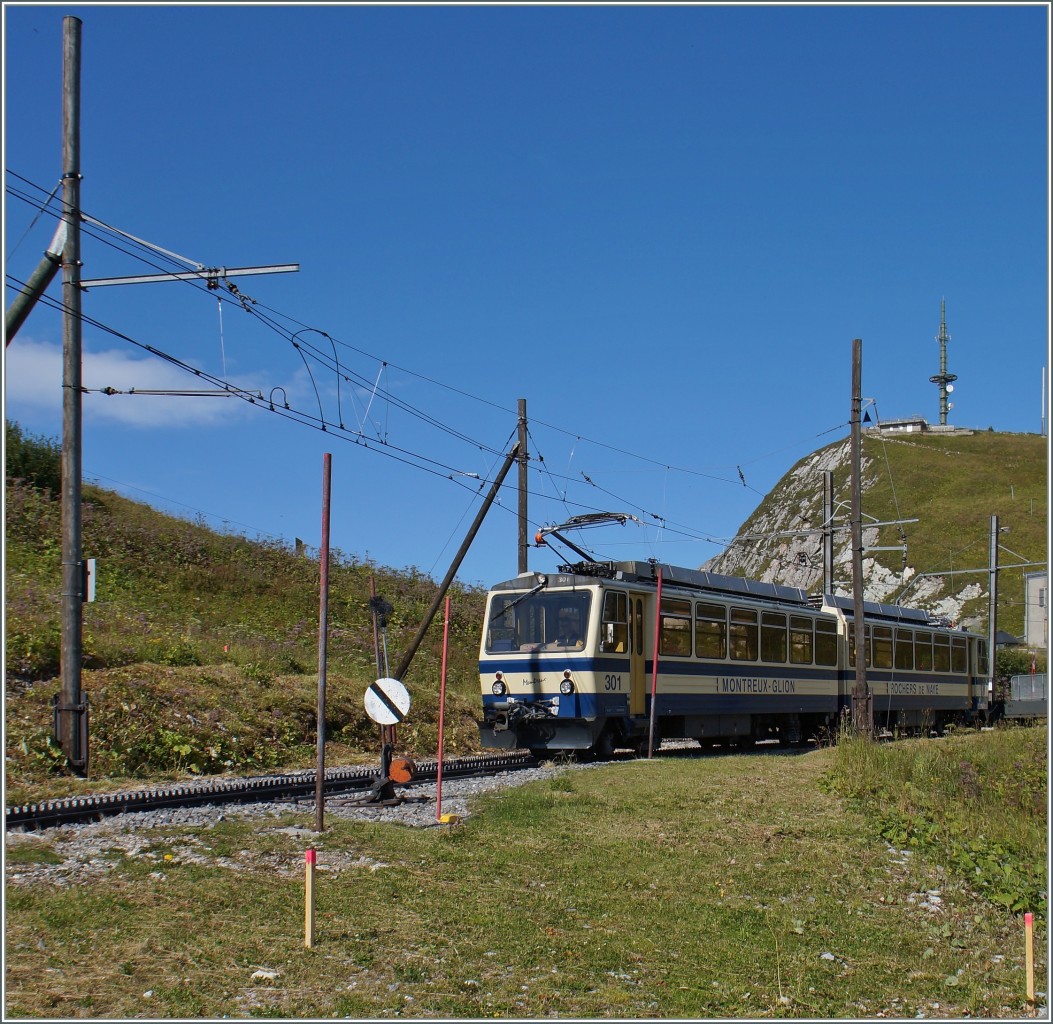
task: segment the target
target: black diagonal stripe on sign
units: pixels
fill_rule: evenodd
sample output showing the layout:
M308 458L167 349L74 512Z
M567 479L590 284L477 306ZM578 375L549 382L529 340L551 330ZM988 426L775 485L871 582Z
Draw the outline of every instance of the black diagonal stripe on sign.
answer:
M403 713L382 688L381 688L375 683L370 685L369 690L375 694L394 716L400 723L404 718Z

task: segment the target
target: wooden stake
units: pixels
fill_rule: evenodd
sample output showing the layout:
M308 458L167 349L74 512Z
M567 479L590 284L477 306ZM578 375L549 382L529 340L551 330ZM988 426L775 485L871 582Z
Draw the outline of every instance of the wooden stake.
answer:
M306 851L305 858L306 866L305 889L305 948L312 948L314 943L315 923L314 874L316 859L316 851L311 848Z
M1027 1001L1029 1005L1034 1006L1035 1002L1034 961L1033 930L1033 913L1025 913L1024 917L1025 927L1025 956Z

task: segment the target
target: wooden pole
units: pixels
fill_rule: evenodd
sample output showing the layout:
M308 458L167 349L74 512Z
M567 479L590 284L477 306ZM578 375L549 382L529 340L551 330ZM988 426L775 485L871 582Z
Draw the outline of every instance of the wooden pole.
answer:
M656 611L655 618L655 635L653 649L653 662L648 750L648 759L653 758L654 748L654 739L656 720L656 705L657 683L659 660L659 643L661 628L662 567L658 566L657 575Z
M852 355L851 448L851 517L854 630L856 658L855 681L852 691L852 723L855 731L869 736L873 734L872 706L870 701L866 671L866 653L864 611L864 587L862 563L861 457L861 428L860 419L861 397L861 339L854 339Z
M995 655L997 639L998 567L998 549L999 519L998 515L992 515L990 522L990 552L988 650L987 707L993 702L997 670Z
M323 454L322 538L320 556L319 666L318 673L317 714L316 821L316 831L322 832L324 827L325 741L326 737L325 722L328 617L327 612L328 600L330 508L331 474L331 453Z
M71 765L78 774L86 774L87 758L81 747L81 717L84 713L81 684L83 630L82 529L82 305L80 243L80 120L81 20L67 15L63 20L63 164L62 175L63 217L66 224L66 240L63 250L63 428L61 470L62 551L61 619L59 741Z

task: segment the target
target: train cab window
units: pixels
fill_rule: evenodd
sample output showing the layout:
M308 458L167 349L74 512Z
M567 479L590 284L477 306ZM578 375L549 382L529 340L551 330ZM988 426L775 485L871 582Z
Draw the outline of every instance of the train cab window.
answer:
M885 626L873 626L872 652L873 664L875 668L893 668L892 628Z
M966 639L963 637L953 637L951 640L951 671L957 673L965 673L967 670L967 650Z
M915 666L918 671L931 671L933 667L932 634L928 633L917 632L915 635Z
M950 639L947 635L934 634L934 670L941 672L948 672L950 669Z
M732 659L743 661L753 661L757 660L759 645L757 610L740 608L730 608L730 647Z
M661 604L659 653L666 656L689 657L691 653L691 602L687 600L663 598Z
M575 602L560 605L555 615L556 627L556 636L549 639L549 645L554 643L557 648L570 648L580 650L584 647L584 636L585 620L580 604Z
M895 633L894 662L896 670L912 670L914 666L914 652L913 633L909 630L897 629Z
M604 595L601 624L600 651L610 653L625 653L628 648L628 597L623 591L607 591Z
M638 598L635 601L635 610L633 636L633 652L640 657L644 654L644 628L643 605L642 599Z
M727 633L726 610L723 605L697 603L695 607L695 644L697 657L722 661L727 655Z
M848 633L848 646L849 666L855 666L856 660L855 623L851 620L847 620L846 625ZM865 666L869 667L871 664L871 627L864 623L864 640Z
M815 634L815 664L832 666L837 664L837 622L832 619L816 619L814 624Z
M808 617L791 615L789 619L789 650L791 664L813 664L813 620Z
M772 612L763 612L761 618L761 660L774 663L785 663L787 659L787 620L785 614Z
M486 637L486 647L489 652L502 651L512 651L517 649L515 609L511 607L512 599L505 597L495 597L492 602Z

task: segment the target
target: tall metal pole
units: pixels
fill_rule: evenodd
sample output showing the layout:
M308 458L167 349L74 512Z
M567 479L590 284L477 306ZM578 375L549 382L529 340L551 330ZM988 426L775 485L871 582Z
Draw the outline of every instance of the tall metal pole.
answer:
M990 553L989 612L989 672L988 689L989 701L994 699L996 677L995 648L997 632L998 553L999 517L992 514L991 521Z
M958 375L947 373L947 344L951 338L946 329L945 300L941 300L941 321L939 333L936 339L940 346L940 374L930 377L930 382L938 384L940 395L939 413L941 426L946 426L949 406L948 397L949 392L953 391L953 384Z
M81 21L72 15L63 18L63 217L67 229L62 261L64 314L63 323L63 420L61 477L62 545L61 694L58 710L59 740L73 769L86 775L87 751L82 748L82 717L86 714L81 687L83 625L82 534L81 501L82 463L82 351L80 229L80 113Z
M528 518L528 468L526 399L518 399L518 445L519 449L518 462L518 574L528 573L528 547L529 541Z
M833 594L833 522L834 500L833 471L825 471L823 479L823 548L824 594Z
M866 657L864 611L864 585L862 569L861 450L861 361L862 339L853 339L852 360L851 443L851 525L854 632L856 658L855 681L852 692L852 718L854 731L870 735L873 731L872 713L866 674Z
M326 737L325 716L327 659L329 562L331 469L331 453L324 453L323 462L322 530L320 558L319 666L318 671L317 714L316 819L316 831L323 832L324 826L325 741Z
M657 693L657 684L659 664L661 628L661 608L663 577L661 564L657 570L656 612L655 617L655 633L653 649L653 662L648 741L648 759L653 758L656 721Z

